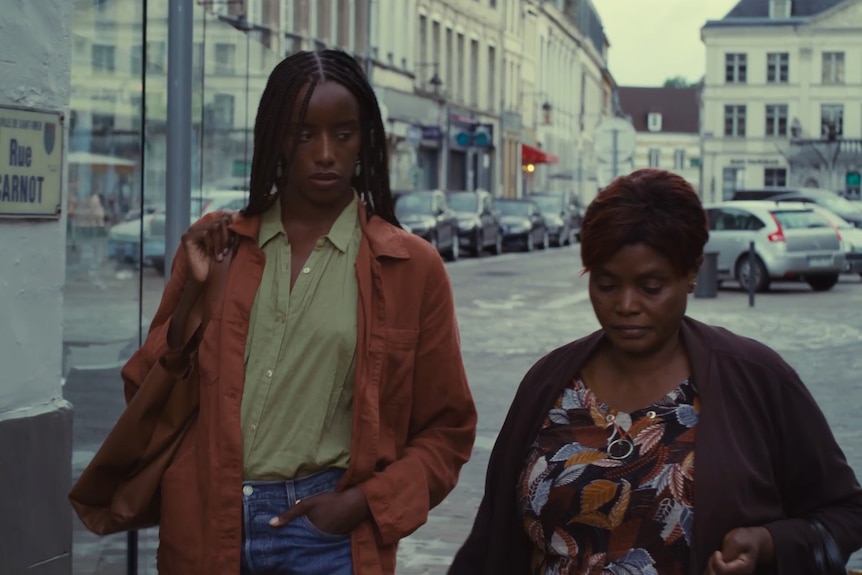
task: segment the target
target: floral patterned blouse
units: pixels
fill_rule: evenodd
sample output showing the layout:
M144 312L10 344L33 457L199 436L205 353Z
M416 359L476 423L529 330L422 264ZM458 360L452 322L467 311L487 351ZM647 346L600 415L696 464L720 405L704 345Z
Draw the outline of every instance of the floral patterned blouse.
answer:
M577 377L563 392L548 415L532 447L518 486L519 505L528 535L535 545L531 573L535 575L595 575L604 574L683 575L688 573L694 511L693 490L695 429L698 421L699 401L691 384L686 381L655 404L629 414L612 410L598 400Z

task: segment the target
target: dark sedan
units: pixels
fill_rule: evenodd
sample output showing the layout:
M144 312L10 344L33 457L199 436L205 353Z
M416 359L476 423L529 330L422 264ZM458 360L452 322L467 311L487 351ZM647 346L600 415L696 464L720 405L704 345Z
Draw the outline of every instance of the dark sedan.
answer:
M536 248L546 249L549 245L549 236L545 220L535 202L527 199L507 199L497 201L497 207L501 215L501 222L504 232L504 242L507 246L516 245L527 251L532 251Z
M457 214L459 229L460 246L476 256L480 256L486 249L490 249L496 254L502 253L503 247L503 233L501 229L500 217L495 205L493 196L484 190L477 191L449 192L448 197L448 203Z
M451 261L457 260L459 256L458 221L455 212L447 205L446 194L441 191L417 191L399 194L396 199L395 208L396 216L402 224L414 234L424 238L437 248L440 253L447 259Z

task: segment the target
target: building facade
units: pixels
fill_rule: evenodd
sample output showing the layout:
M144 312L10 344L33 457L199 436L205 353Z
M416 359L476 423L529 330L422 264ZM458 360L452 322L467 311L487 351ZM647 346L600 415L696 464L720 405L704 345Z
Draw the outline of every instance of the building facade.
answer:
M637 133L633 165L635 169L648 167L669 170L683 177L696 189L700 189L700 157L699 88L647 87L618 87L620 105L624 114L629 117Z
M847 173L858 172L862 159L862 32L862 0L741 0L723 20L707 22L701 33L706 49L706 73L703 97L703 146L705 195L710 201L730 197L736 188L801 185L843 191Z
M607 68L608 40L604 32L598 12L589 0L547 0L540 2L525 0L524 64L521 79L521 108L523 116L522 166L525 193L544 191L575 195L586 205L597 192L597 162L594 150L593 132L600 122L614 113L614 80Z

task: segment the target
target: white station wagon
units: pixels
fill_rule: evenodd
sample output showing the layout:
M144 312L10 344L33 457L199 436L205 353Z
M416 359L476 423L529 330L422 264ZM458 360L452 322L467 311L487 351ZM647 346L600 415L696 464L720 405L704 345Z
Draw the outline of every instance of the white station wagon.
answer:
M749 282L754 282L755 291L767 291L772 281L806 281L814 291L830 290L837 282L845 264L845 254L838 232L808 205L800 203L765 201L733 201L704 206L709 216L710 236L705 251L718 253L718 280L737 280L743 289L748 289ZM749 263L749 245L753 240L755 256L753 270Z

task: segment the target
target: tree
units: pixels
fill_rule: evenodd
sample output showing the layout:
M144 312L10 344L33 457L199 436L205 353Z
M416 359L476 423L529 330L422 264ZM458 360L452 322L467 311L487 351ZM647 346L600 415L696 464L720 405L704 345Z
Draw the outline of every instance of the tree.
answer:
M688 81L685 77L681 76L675 76L665 80L663 87L680 88L684 88L693 87L697 85L696 83L692 83Z

